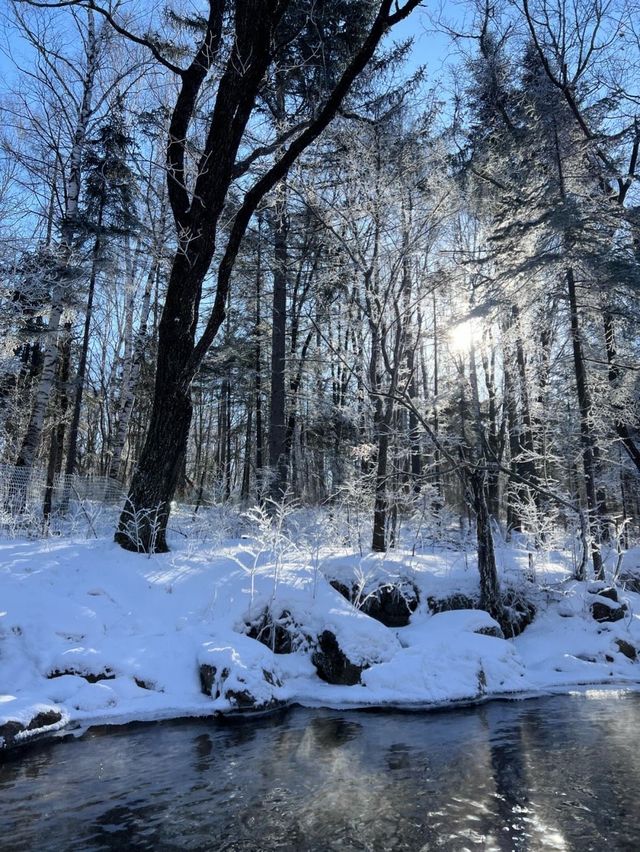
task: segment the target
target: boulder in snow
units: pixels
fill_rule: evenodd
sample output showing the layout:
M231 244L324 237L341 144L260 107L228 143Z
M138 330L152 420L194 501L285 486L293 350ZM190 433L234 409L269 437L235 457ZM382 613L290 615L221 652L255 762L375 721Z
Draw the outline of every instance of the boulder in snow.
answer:
M258 711L262 712L276 709L284 705L280 692L282 683L273 666L273 656L258 642L238 634L233 645L212 641L204 644L199 657L199 674L201 691L215 700L221 699L228 703L228 711Z
M500 624L485 611L476 609L466 610L460 609L434 615L427 623L429 631L437 631L441 635L450 634L452 642L456 635L465 632L505 639Z
M519 635L531 624L535 617L536 613L536 608L533 604L525 595L522 590L511 588L507 588L502 595L503 613L503 617L501 620L501 626L505 636L508 638L513 638Z
M45 708L37 711L28 722L9 719L0 724L0 750L10 748L16 745L16 741L26 742L33 737L57 730L63 721L62 713L52 708Z
M495 635L501 637L513 638L519 635L535 619L536 608L520 589L508 588L503 591L502 600L504 616L499 624L500 634L490 632L486 635ZM440 599L429 597L427 602L432 613L436 614L464 610L478 610L479 601L462 593L454 593L448 597Z
M105 680L113 680L116 676L114 672L108 667L103 671L94 672L81 670L74 668L69 668L64 670L56 669L47 674L47 679L54 679L66 676L75 676L80 677L92 684Z
M330 684L343 685L354 685L360 682L360 677L363 670L368 667L368 663L355 663L350 660L340 646L334 633L326 629L319 635L317 646L312 656L312 661L320 678Z
M287 654L308 648L310 640L288 610L283 610L276 618L269 607L265 607L257 618L251 622L246 624L246 635L260 642L276 654Z
M595 595L606 598L616 603L618 602L618 593L616 587L608 586L603 582L598 581L589 584L588 589L589 594Z
M638 653L636 647L630 643L625 640L621 639L617 639L615 642L619 652L625 656L629 659L633 661L637 661Z
M427 601L430 611L435 614L445 612L463 610L471 610L477 608L478 602L469 596L461 593L455 593L445 598L428 597Z
M349 584L336 579L329 580L330 585L344 597L357 606L362 612L386 626L392 628L404 627L408 624L412 614L418 607L420 600L419 592L415 584L409 578L399 577L379 584L370 588L359 589L358 585L353 583Z
M612 601L610 598L597 595L591 603L591 609L592 617L597 621L601 623L608 622L615 622L622 619L626 612L627 608L625 604Z

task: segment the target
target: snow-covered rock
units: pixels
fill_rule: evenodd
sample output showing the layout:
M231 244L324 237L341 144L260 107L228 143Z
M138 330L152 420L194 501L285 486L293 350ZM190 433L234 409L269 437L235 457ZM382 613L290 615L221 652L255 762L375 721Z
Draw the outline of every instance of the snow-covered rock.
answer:
M200 681L202 692L214 699L218 706L222 709L263 711L281 706L285 703L285 696L282 690L282 684L274 656L260 643L247 637L239 635L233 639L233 645L220 641L212 640L204 643L198 657Z

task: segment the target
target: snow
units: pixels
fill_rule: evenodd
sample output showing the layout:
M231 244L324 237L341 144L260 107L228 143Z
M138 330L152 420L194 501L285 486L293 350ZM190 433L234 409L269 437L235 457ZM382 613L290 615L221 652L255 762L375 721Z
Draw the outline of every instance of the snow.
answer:
M460 593L477 597L477 574L474 555L435 547L423 555L400 551L386 558L359 555L335 548L323 550L321 560L252 552L244 540L225 541L214 547L178 541L171 553L150 557L128 553L109 541L48 540L40 541L0 540L0 725L13 720L25 727L39 714L56 712L61 718L44 729L54 730L66 725L207 715L238 710L232 695L247 692L262 706L291 702L336 707L393 706L420 707L536 693L591 684L638 684L640 664L627 658L616 644L619 639L640 649L640 595L620 588L620 599L627 607L623 620L598 624L589 608L603 588L572 580L569 555L554 553L536 556L536 585L524 581L527 554L504 546L497 551L502 583L525 591L539 610L533 623L516 639L501 639L498 626L485 612L467 609L431 615L425 600ZM393 578L406 578L418 588L422 602L405 628L389 629L352 606L327 582L333 578L363 581L367 589ZM331 685L320 680L311 659L317 638L329 630L348 659L364 669L356 686ZM293 654L277 654L245 633L267 608L276 618L285 612L297 628L299 641ZM201 692L200 666L216 670L211 696ZM638 549L626 553L623 567L631 571L640 561ZM15 739L42 732L37 727Z

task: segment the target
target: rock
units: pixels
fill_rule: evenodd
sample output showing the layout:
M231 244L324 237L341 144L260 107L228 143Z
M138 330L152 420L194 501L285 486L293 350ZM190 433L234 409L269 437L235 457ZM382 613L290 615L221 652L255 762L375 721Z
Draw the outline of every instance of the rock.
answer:
M636 661L638 656L637 649L630 643L625 640L621 639L617 639L615 642L619 652L625 656L632 661Z
M199 670L199 674L202 693L216 699L220 696L220 690L219 685L216 685L217 669L215 666L205 663L200 665ZM228 669L223 669L221 673L220 681L223 682L227 679L229 673ZM214 684L216 687L214 691Z
M164 692L164 689L158 687L156 683L152 681L145 680L134 675L134 681L139 688L151 691Z
M305 635L300 626L294 620L290 612L283 610L275 620L269 608L265 608L255 621L245 624L245 632L250 638L255 639L270 649L276 654L289 654L309 647L310 643L309 637Z
M625 604L621 604L613 601L610 598L597 596L591 604L591 612L594 619L599 622L614 622L620 620L624 617L627 608Z
M477 609L468 610L453 610L434 614L429 621L430 625L442 635L456 636L465 633L472 633L504 639L504 635L500 626L486 611Z
M312 663L316 668L319 677L328 683L336 685L354 685L360 682L360 675L367 665L358 665L349 660L341 649L335 636L330 630L325 630L318 638L318 644L312 655Z
M70 668L71 669L59 670L54 670L47 675L48 680L69 675L80 677L93 684L105 680L110 680L115 679L116 675L112 670L108 668L101 672L94 673L90 672L85 672Z
M500 621L504 634L508 638L513 638L521 634L534 620L536 613L536 607L525 596L520 589L505 589L502 599L503 607L503 616Z
M238 675L235 679L237 683L236 688L225 687L223 678L222 692L235 708L241 711L261 711L274 710L284 706L285 702L278 699L272 695L267 698L254 694L250 685L244 686L244 678ZM272 672L267 669L262 669L262 677L269 686L277 688L282 686L280 679ZM263 690L255 690L260 693Z
M618 593L616 587L608 587L605 583L596 582L598 583L593 583L588 586L588 592L593 595L606 598L614 602L618 603Z
M418 607L420 600L418 589L411 581L404 579L394 583L383 584L367 595L361 607L361 611L390 628L397 628L407 626L413 613Z
M254 639L238 634L237 639L237 646L216 645L216 642L205 643L201 652L199 663L199 675L201 691L215 700L222 698L229 702L231 709L223 712L264 712L280 708L286 704L280 698L277 692L283 685L280 679L270 666L274 656Z
M636 568L632 569L626 569L619 575L618 582L626 589L635 593L640 593L640 569Z
M503 611L503 616L500 622L501 634L494 632L490 629L484 635L495 635L499 638L512 638L519 635L535 618L536 608L524 595L521 590L513 589L506 589L502 595ZM457 593L443 599L437 599L430 597L426 600L433 614L444 612L472 609L478 609L479 601L461 593Z
M505 639L503 631L497 623L495 626L483 626L472 631L475 633L481 635L491 636L496 638Z
M380 583L377 587L365 591L359 609L368 616L391 628L403 627L408 625L412 614L418 607L420 600L419 592L415 584L407 578L398 578L388 582ZM358 592L357 586L353 584L349 585L338 580L330 579L330 585L344 597L352 603L356 603Z
M457 593L442 599L438 599L431 597L427 598L427 603L432 613L436 613L459 610L474 609L478 609L478 601L468 596L461 593Z
M42 711L35 715L27 725L26 730L30 731L41 728L47 727L59 723L63 717L60 712L53 710L48 710L46 711Z
M257 698L248 687L244 689L229 689L224 692L225 696L238 710L245 711L259 711L274 710L284 706L284 702L272 697L267 700ZM262 674L264 679L270 686L277 687L281 687L282 683L273 673L266 669L262 669Z
M16 737L20 734L54 726L58 724L62 719L62 714L54 710L45 710L36 714L26 725L20 722L14 720L10 720L0 725L0 748L10 748L15 745Z
M0 746L4 748L8 748L14 745L16 735L26 730L25 726L21 723L17 721L9 721L0 725Z
M598 662L598 658L596 656L585 653L576 653L575 658L580 660L586 662L594 664ZM604 659L607 659L606 654ZM614 660L609 660L612 661Z
M336 579L329 579L329 583L331 586L333 588L346 599L351 602L353 602L354 596L354 589L353 585L349 585L340 581Z

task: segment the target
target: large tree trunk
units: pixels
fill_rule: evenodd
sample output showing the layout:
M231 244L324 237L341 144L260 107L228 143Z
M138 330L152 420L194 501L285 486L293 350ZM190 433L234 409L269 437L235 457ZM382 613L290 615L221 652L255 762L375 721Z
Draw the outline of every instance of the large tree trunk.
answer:
M262 272L262 238L261 227L262 221L259 214L258 219L258 238L256 264L255 295L254 356L255 421L255 442L256 490L259 496L262 491L262 482L264 463L264 444L262 398L262 330L261 326Z
M63 308L61 302L57 300L50 311L47 329L47 340L44 353L43 365L28 425L16 462L16 467L23 467L29 469L33 466L40 443L48 402L54 383L57 369L59 352L58 345L58 339Z
M64 437L66 426L66 415L69 401L68 394L68 386L71 356L71 329L68 323L62 345L62 356L60 360L59 375L59 395L58 420L52 431L46 477L45 490L43 505L43 513L45 524L49 521L52 512L55 481L56 475L60 472L64 445Z
M358 74L364 69L386 31L417 7L419 0L407 0L404 6L391 13L391 0L383 0L367 35L337 83L307 127L289 145L269 170L247 190L232 222L227 244L218 270L214 306L196 346L195 341L202 287L214 256L218 224L232 183L238 175L237 155L271 60L275 32L287 6L287 2L244 0L234 4L234 43L220 79L205 143L191 188L186 173L186 144L201 88L219 52L225 21L223 4L211 2L205 35L189 67L180 71L180 89L170 122L167 155L168 194L179 237L159 329L158 356L153 407L146 439L115 538L125 548L140 551L165 551L167 521L188 438L191 415L190 386L224 319L231 276L242 238L259 203L286 175L297 158L326 129Z
M166 302L159 328L158 355L153 404L148 433L131 485L127 501L123 509L115 539L126 549L142 552L167 552L166 525L186 450L192 412L191 383L193 375L189 375L188 366L194 347L194 313L204 272L192 263L184 251L176 255L170 279Z

